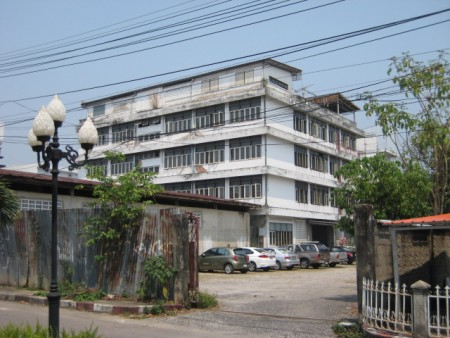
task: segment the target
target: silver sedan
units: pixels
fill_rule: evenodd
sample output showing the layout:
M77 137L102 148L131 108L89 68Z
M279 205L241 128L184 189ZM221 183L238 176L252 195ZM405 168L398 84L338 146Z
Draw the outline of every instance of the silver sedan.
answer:
M285 268L289 270L291 270L296 266L300 266L300 261L298 255L286 249L282 248L264 248L264 250L271 252L275 254L276 261L276 265L275 269L278 270Z

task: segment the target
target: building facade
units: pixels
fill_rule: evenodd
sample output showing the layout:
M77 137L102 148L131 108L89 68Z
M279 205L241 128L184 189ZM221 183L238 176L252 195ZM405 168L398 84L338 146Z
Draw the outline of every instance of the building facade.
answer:
M139 165L141 170L157 172L155 183L163 186L166 190L235 200L258 205L250 214L250 245L261 246L292 244L306 240L318 240L330 245L336 243L335 225L339 217L339 209L333 204L333 189L338 185L334 174L339 167L358 156L356 149L356 140L365 134L344 113L353 112L359 109L339 94L306 100L293 91L293 83L301 74L300 69L269 59L265 59L198 75L95 100L81 102L92 118L99 134L99 141L92 154L92 165L103 168L109 175L120 175ZM122 152L126 158L123 162L108 162L103 155L107 151ZM217 225L225 230L232 225L225 222ZM87 173L80 171L80 178Z

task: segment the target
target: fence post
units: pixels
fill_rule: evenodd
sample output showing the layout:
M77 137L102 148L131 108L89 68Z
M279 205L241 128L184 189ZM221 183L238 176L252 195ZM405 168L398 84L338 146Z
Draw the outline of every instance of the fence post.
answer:
M412 296L413 310L413 338L421 338L428 337L429 321L428 296L431 286L427 283L421 280L420 280L411 285Z

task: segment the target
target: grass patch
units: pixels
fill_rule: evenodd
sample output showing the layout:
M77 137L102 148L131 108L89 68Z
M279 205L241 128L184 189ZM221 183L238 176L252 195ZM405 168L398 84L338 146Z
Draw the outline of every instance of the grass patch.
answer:
M364 338L364 334L360 324L355 322L345 322L341 321L333 326L332 328L337 337L342 338Z
M33 329L29 324L22 326L17 326L11 323L10 323L5 326L0 328L0 338L51 338L52 336L48 329L37 323ZM73 330L69 331L63 330L60 333L59 338L102 338L102 336L98 334L98 328L92 328L92 326L88 329L77 332Z
M215 295L212 295L208 293L204 292L198 292L197 296L198 298L198 308L199 308L203 309L216 307L218 305L218 301Z

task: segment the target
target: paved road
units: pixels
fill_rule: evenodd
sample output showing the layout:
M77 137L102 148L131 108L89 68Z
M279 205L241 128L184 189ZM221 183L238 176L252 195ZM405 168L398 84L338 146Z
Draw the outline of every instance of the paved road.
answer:
M355 265L342 265L334 268L309 269L305 270L259 272L243 274L237 273L228 276L223 273L200 273L200 290L215 294L221 304L217 311L191 311L179 316L137 319L98 313L90 313L61 309L61 328L77 330L91 326L98 327L101 334L109 338L122 337L237 337L244 335L248 337L300 337L305 338L334 337L330 327L340 319L356 319L356 273ZM0 324L3 325L9 321L20 323L27 322L33 325L38 321L47 325L47 307L9 302L0 302Z

